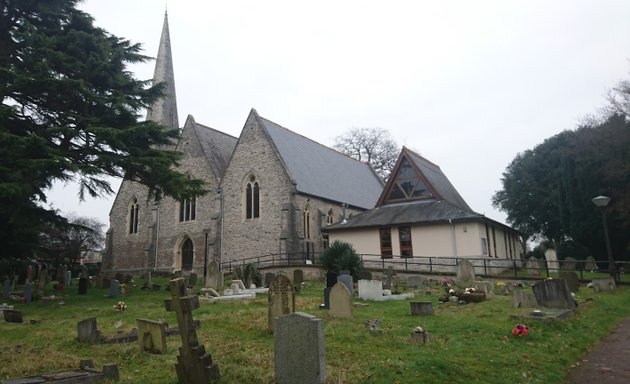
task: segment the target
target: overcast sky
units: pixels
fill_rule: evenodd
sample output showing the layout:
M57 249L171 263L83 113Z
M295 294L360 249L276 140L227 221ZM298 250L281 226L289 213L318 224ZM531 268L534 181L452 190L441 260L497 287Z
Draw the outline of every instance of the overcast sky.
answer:
M618 81L630 78L630 0L575 1L362 1L240 1L177 0L168 3L180 127L190 113L198 122L238 137L250 109L255 107L261 116L330 147L336 136L352 128L375 127L388 129L397 141L438 164L473 210L505 223L505 214L492 208L491 197L501 187L500 176L515 155L566 129L573 129L586 115L595 113L605 105L606 94ZM97 25L116 35L142 44L146 55L156 57L166 3L154 0L88 0L80 6L94 17ZM54 206L64 212L93 217L109 225L109 213L114 196L79 203L75 187L59 185L48 195ZM152 78L154 62L131 67L139 79Z

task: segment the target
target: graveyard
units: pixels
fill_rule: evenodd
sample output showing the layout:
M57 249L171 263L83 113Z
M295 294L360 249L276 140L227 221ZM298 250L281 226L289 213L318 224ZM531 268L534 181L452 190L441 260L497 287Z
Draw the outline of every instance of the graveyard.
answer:
M400 276L391 283L394 293L402 296L396 300L365 300L358 297L358 285L355 281L351 292L345 281L336 284L330 289L329 309L322 309L325 281L305 281L291 299L280 305L300 313L298 322L318 324L316 330L301 337L287 325L270 326L268 293L258 293L244 300L208 301L193 294L201 290L201 283L191 288L189 298L180 298L185 292L167 278L153 278L159 289L142 289L142 278L137 278L124 287L126 293L112 298L110 289L80 286L78 278L62 290L55 290L50 283L44 289L43 298L29 303L4 300L21 313L22 323L0 322L0 382L38 374L75 369L84 360L92 360L95 367L117 365L120 383L178 383L180 356L189 352L182 347L183 331L189 343L201 346L204 364L196 368L207 373L220 383L273 383L276 364L275 351L282 350L281 356L291 356L293 350L320 351L316 359L303 361L308 367L282 367L285 376L294 377L313 366L322 364L328 383L445 383L491 382L514 383L562 383L567 373L587 350L610 331L621 319L630 316L630 289L625 285L612 290L591 288L582 283L574 296L576 305L568 316L560 318L537 318L532 306L524 305L527 296L541 295L541 289L532 289L533 281L496 280L492 282L493 291L486 290L482 300L464 301L466 288L458 288L449 278L428 280L413 286ZM95 318L90 327L98 329L98 341L78 342L77 323ZM160 324L174 331L161 338L136 330L141 324L138 319ZM516 335L512 330L522 322L529 329L525 335ZM184 329L178 329L182 315L188 322ZM225 278L224 289L232 289L230 278ZM160 351L139 347L151 344ZM182 360L195 360L189 356L182 356Z

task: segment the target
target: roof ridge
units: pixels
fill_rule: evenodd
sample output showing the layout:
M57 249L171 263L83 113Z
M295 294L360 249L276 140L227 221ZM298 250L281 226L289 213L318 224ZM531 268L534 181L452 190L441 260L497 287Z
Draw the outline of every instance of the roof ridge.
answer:
M422 160L424 161L438 170L441 171L441 170L440 166L414 151L405 146L403 146L403 150L405 150L413 155L417 156L418 157Z
M226 136L236 139L238 139L238 138L232 135L227 133L211 127L197 122L195 120L194 124L199 127L207 129L223 135Z

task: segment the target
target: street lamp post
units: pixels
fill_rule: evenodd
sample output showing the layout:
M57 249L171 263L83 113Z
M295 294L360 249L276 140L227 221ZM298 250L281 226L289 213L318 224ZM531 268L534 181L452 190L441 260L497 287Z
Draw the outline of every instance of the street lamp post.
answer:
M612 198L600 195L592 199L592 201L595 205L601 209L602 213L602 217L604 230L605 240L607 251L609 267L609 273L612 278L616 281L617 280L616 269L614 262L610 243L606 217L606 208Z

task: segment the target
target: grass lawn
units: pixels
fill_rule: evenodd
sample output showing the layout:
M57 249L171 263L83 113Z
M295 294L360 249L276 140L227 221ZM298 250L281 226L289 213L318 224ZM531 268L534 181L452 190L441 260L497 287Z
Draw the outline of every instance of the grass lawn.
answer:
M515 314L526 314L528 310L511 308L511 296L498 295L482 303L462 305L437 304L441 289L428 296L424 288L416 291L416 299L433 301L434 315L423 317L410 316L409 300L390 302L368 302L368 306L354 309L352 320L333 319L317 307L322 301L323 283L309 282L297 297L296 304L298 310L324 319L328 383L335 383L561 383L572 364L625 317L630 316L630 287L622 287L613 293L596 293L583 286L576 298L580 304L575 315L564 321L525 321L531 333L524 337L512 336L511 329L520 321L509 318ZM103 364L118 363L122 383L177 383L174 365L181 341L178 335L168 337L168 353L161 355L140 353L138 343L90 345L77 343L77 321L96 316L99 328L105 336L135 328L136 318L165 319L170 326L177 326L174 314L164 310L163 299L170 297L169 291L142 291L134 287L128 296L117 299L106 298L107 290L91 288L85 296L78 296L76 285L63 292L63 303L13 304L24 313L24 324L10 324L0 320L0 380L78 367L79 360L91 358L99 370ZM273 383L273 336L267 330L267 295L260 295L252 302L203 304L192 314L203 324L197 331L199 339L221 370L221 383ZM431 342L425 346L410 343L410 332L419 325L431 334ZM372 333L364 327L365 321L381 318L383 333ZM122 299L129 307L121 313L111 307ZM123 325L115 329L115 323L120 321ZM47 295L60 293L50 290Z

